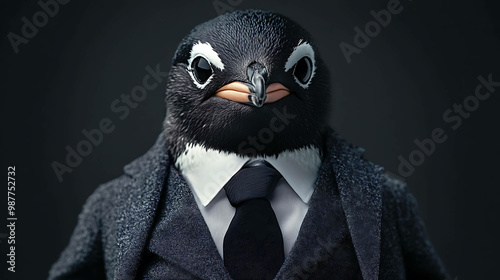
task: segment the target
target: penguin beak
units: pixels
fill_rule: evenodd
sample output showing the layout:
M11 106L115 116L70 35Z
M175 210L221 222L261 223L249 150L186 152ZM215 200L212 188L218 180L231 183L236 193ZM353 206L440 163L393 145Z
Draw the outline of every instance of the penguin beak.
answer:
M215 95L216 96L240 103L250 104L260 108L264 104L262 103L260 105L253 103L252 96L258 96L260 93L252 93L248 85L240 82L232 82L222 87L218 90ZM271 83L266 89L264 95L265 96L264 103L271 103L275 102L290 94L290 90L280 83Z
M262 107L267 99L267 96L264 76L267 75L267 71L265 67L258 63L252 63L247 69L247 74L248 78L251 82L251 84L246 84L250 91L249 99L252 104L257 107Z
M280 83L273 83L266 87L265 82L265 77L267 74L267 70L260 63L252 63L247 69L248 80L252 83L233 82L226 85L217 90L215 96L221 97L233 101L252 105L256 107L261 107L266 103L272 103L290 94L290 90Z

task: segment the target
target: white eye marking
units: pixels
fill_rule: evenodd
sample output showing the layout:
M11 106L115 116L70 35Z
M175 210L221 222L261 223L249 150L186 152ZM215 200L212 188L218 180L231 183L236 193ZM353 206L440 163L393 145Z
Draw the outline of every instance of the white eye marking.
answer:
M308 57L312 63L311 76L306 84L301 83L298 79L294 76L295 81L304 89L308 88L315 74L316 67L315 64L315 55L314 51L312 47L307 41L295 47L288 59L285 65L285 72L287 72L294 67L297 62L304 57ZM303 40L301 39L300 43Z
M212 46L208 43L201 43L199 40L198 42L194 44L190 53L190 58L188 61L188 65L190 66L193 60L198 56L202 56L213 65L222 71L223 69L224 71L224 65L221 60L218 54L213 50Z
M188 71L191 77L195 84L198 88L203 89L212 79L213 74L204 84L200 84L196 79L193 74L192 63L194 59L201 56L207 60L209 64L214 66L222 71L224 69L224 65L221 60L218 54L217 54L209 43L203 43L200 41L194 44L192 48L190 53L190 57L188 61Z

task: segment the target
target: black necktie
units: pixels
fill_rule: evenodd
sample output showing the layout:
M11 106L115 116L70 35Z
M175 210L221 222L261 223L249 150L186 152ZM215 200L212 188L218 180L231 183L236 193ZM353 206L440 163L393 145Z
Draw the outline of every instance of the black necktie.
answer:
M279 270L284 260L284 254L282 234L277 219L268 199L272 194L281 174L268 163L262 160L257 160L246 163L241 170L236 173L224 187L229 201L237 210L224 237L223 249L224 263L229 273L233 279L273 279Z

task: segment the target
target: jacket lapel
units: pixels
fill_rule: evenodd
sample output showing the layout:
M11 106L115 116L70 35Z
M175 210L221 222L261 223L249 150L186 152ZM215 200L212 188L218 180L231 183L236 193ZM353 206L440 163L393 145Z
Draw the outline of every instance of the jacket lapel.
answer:
M200 212L192 194L186 182L178 170L172 167L168 181L168 187L166 193L164 206L167 206L160 211L162 216L153 233L151 239L150 249L169 263L185 271L192 276L202 279L231 279L224 266L223 260L220 256L214 243L208 228Z
M162 133L158 138L155 144L146 154L132 162L124 168L126 174L132 177L131 183L118 195L116 211L115 215L116 219L116 229L118 249L116 253L117 265L115 268L115 279L135 279L139 269L141 256L154 221L159 200L160 199L169 164L168 153L165 143L165 138Z
M376 165L362 158L363 150L352 146L338 138L335 135L329 139L327 146L328 152L332 157L332 166L340 194L342 204L346 217L348 226L355 249L364 280L374 279L378 279L380 255L381 217L382 209L382 200L381 187L383 176L383 168Z
M115 274L115 279L136 279L141 263L141 257L147 245L148 238L153 233L161 236L151 236L152 242L161 242L150 246L154 248L168 248L155 253L161 256L167 261L176 265L190 274L203 279L230 279L214 244L209 231L185 181L175 168L171 167L163 133L158 139L155 145L144 155L125 167L125 173L132 177L132 183L117 197L117 239L118 249L116 253L117 263ZM152 231L157 216L162 214L166 215L162 220L168 222L168 226L161 227L159 231ZM166 212L159 213L158 209L162 197L166 198Z
M310 202L310 207L301 227L298 238L288 257L275 279L305 279L316 270L318 264L327 260L329 255L338 247L341 240L346 235L350 233L362 275L365 280L378 279L378 273L380 254L381 198L381 181L383 172L382 168L362 159L362 150L351 146L332 133L325 140L326 147L324 159L319 171L315 190ZM347 221L348 233L344 231L343 218ZM336 184L338 188L338 195L335 189ZM345 214L345 218L338 216Z
M348 233L344 223L345 219L343 216L342 206L339 197L338 191L334 188L335 183L329 163L324 161L319 170L314 193L309 202L310 206L302 225L296 241L288 257L275 278L276 279L307 279L310 275L314 274L319 264L327 261L343 239Z

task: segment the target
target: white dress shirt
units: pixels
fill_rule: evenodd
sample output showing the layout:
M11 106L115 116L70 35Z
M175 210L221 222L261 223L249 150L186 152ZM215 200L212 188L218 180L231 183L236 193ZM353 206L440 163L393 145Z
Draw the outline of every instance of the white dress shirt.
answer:
M225 234L235 213L235 209L229 202L223 188L233 175L238 172L241 168L250 158L230 153L207 149L199 145L189 145L182 155L178 157L176 164L186 180L193 193L199 209L206 223L220 255L223 259L223 242ZM260 157L270 163L283 176L279 181L270 200L271 205L275 213L283 235L285 257L287 257L298 235L300 227L308 209L308 204L313 192L318 170L321 160L318 149L314 147L307 147L292 151L286 151L275 157Z

